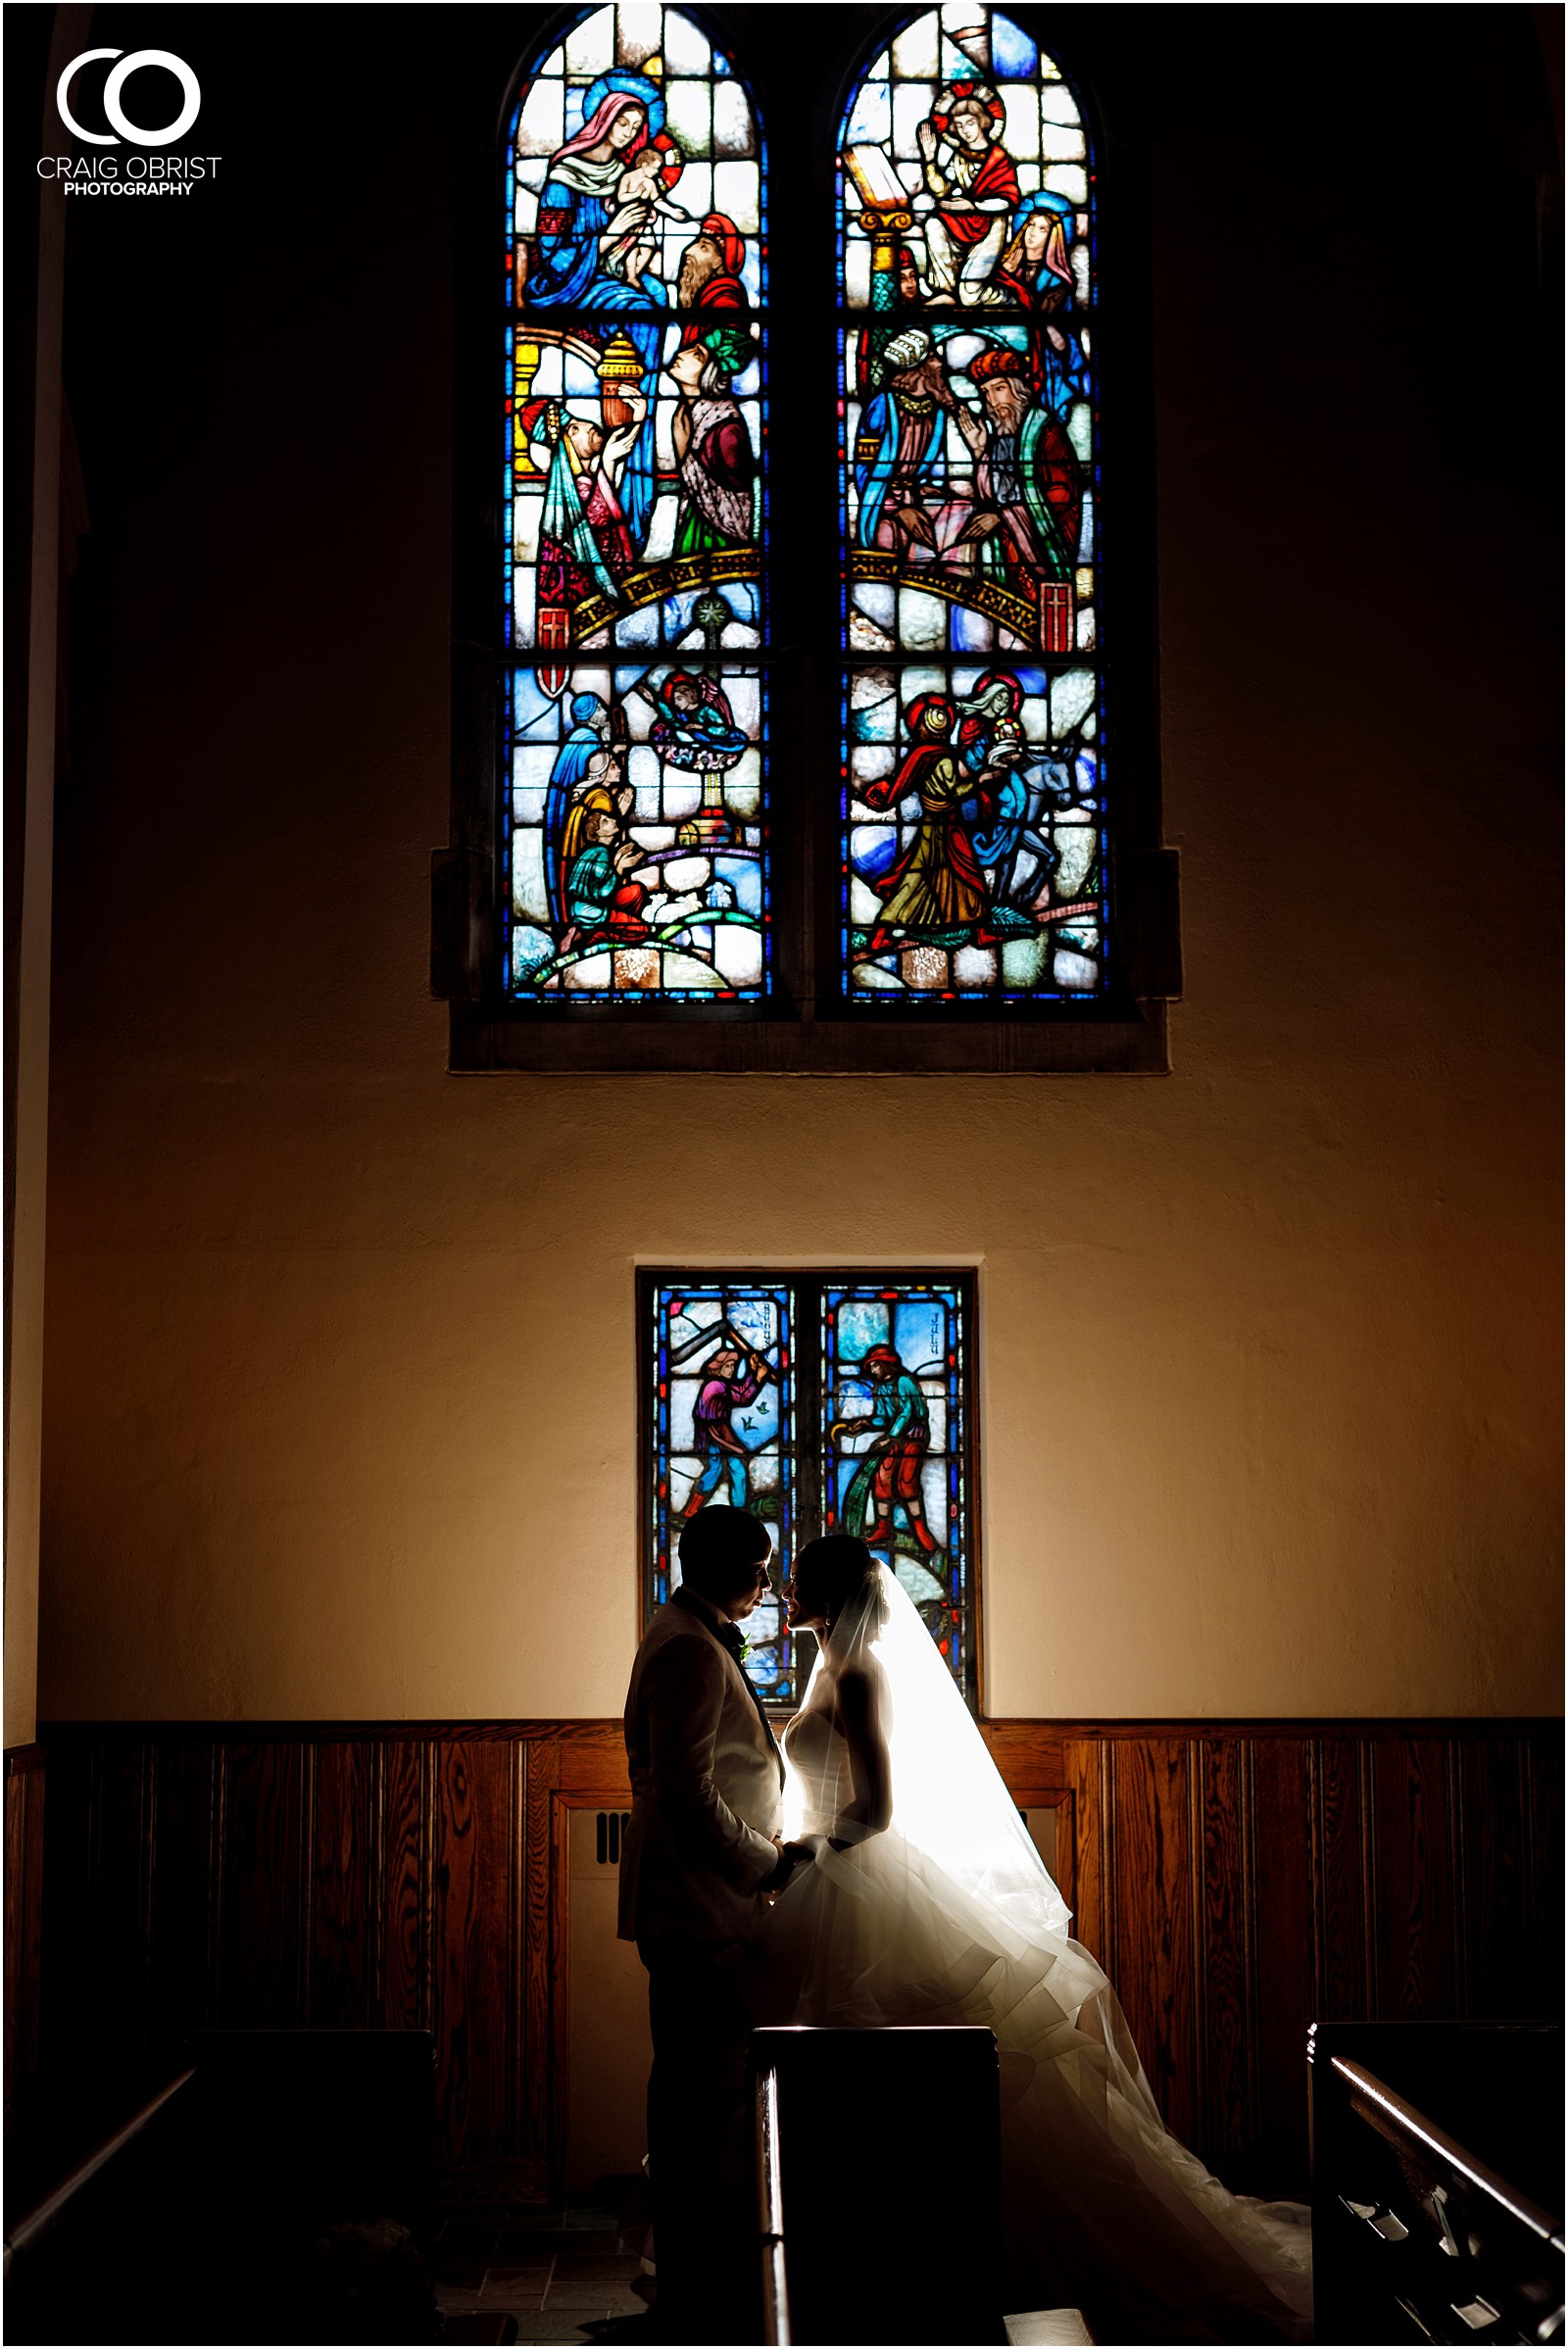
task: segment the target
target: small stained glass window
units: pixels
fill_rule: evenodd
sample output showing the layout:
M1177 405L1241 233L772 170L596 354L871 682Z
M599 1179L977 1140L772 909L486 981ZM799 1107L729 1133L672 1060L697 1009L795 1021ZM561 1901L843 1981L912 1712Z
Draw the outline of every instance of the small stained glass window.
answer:
M1101 666L1101 543L1095 171L1082 105L1053 59L1000 10L947 0L899 31L858 82L841 123L839 184L839 394L843 655L840 928L845 994L858 1004L1089 1003L1106 991L1106 756Z
M679 1586L678 1541L685 1518L713 1500L748 1509L766 1525L774 1549L773 1592L747 1622L748 1670L766 1701L786 1708L799 1702L812 1654L798 1655L779 1603L788 1560L813 1535L840 1530L858 1536L896 1572L971 1705L978 1689L972 1275L957 1273L792 1271L787 1273L649 1272L640 1277L639 1337L643 1401L643 1593L645 1618Z
M626 0L583 16L522 84L511 115L506 160L504 431L500 601L506 674L500 715L506 987L512 1002L546 1010L645 1003L763 1002L771 988L764 589L766 167L754 105L730 62L679 10Z

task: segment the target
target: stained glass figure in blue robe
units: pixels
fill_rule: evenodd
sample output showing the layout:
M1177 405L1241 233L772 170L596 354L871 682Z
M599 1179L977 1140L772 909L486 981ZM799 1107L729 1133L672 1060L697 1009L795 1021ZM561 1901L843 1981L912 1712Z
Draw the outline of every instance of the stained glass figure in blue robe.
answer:
M587 775L592 758L606 747L609 730L609 710L598 694L583 691L573 696L568 710L573 724L561 747L551 771L546 798L543 853L547 902L554 907L560 898L562 845L573 793Z
M867 400L857 443L860 544L903 551L916 542L930 549L936 543L931 508L941 497L946 474L944 417L956 407L943 360L926 327L907 326L887 342L869 367L875 384Z
M618 201L621 184L663 134L664 105L655 82L634 73L614 72L597 78L585 95L583 127L553 156L539 204L537 246L526 286L529 310L589 309L628 314L626 329L651 381L659 363L661 328L657 323L636 324L638 318L654 321L668 305L667 288L644 268L630 277L620 273L627 206ZM633 543L640 552L646 540L655 491L654 425L646 416L626 467L620 498ZM679 176L679 160L675 157L663 174L668 182Z
M964 764L975 778L976 799L965 806L975 856L992 881L994 901L988 921L993 934L1003 938L1036 934L1041 926L1027 908L1059 867L1060 854L1046 835L1051 811L1066 807L1073 798L1073 778L1065 760L1036 756L1019 719L1024 698L1020 681L1011 672L993 670L982 674L971 697L959 702L959 743Z

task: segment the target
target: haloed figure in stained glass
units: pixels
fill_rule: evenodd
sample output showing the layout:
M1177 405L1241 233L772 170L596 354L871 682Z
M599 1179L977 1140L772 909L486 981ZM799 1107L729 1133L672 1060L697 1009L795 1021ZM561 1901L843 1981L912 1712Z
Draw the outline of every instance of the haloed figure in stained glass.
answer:
M649 224L655 201L663 202L660 169L669 161L668 144L649 150L651 118L662 135L663 112L656 85L642 74L610 73L594 83L586 95L584 124L552 158L538 210L538 252L528 279L532 304L639 310L667 301L663 287L628 284L626 269L614 267L633 222L639 234Z
M515 344L515 399L523 432L538 435L538 392L560 380L569 423L563 430L572 474L599 472L601 511L587 514L605 563L580 545L576 557L612 610L636 610L645 599L628 591L628 576L677 553L710 552L709 545L671 547L659 512L670 504L669 417L655 397L676 350L705 342L710 383L678 375L682 395L733 402L733 378L755 366L753 272L745 224L713 202L720 190L757 231L760 222L760 173L756 139L749 107L725 64L674 11L596 11L548 61L515 117L516 214L513 224L514 299L531 331ZM592 641L602 620L596 600L541 577L538 617L550 612L553 642ZM751 470L730 486L745 497L745 513L703 519L722 547L754 544ZM614 55L639 60L638 71L623 63L585 81L583 59ZM727 320L733 331L721 342L710 330Z
M951 700L941 695L921 696L906 714L912 747L895 775L866 789L865 804L875 813L896 807L914 797L920 813L909 847L890 874L888 892L882 903L881 931L915 933L937 946L956 947L967 943L986 908L986 887L963 817L963 804L971 789L952 744L955 710Z
M653 318L668 304L667 290L649 269L656 247L646 239L658 210L667 209L666 187L680 176L680 164L663 135L663 106L657 86L644 75L612 73L594 83L586 94L584 126L554 155L539 203L537 243L528 281L528 301L535 310L585 308ZM631 537L641 545L653 500L655 459L646 402L637 413L627 451L636 450L626 486L625 511ZM628 336L646 371L656 363L659 344L658 326L633 325Z
M997 91L985 84L963 79L947 90L917 132L925 185L936 204L922 228L927 261L926 281L932 294L974 306L999 299L990 282L1004 247L1010 214L1021 196L1014 163L995 133L1004 115Z
M1018 715L1024 698L1018 678L1008 672L991 671L979 678L974 695L960 704L959 752L973 780L974 798L964 806L972 824L971 843L976 860L987 875L991 899L988 916L991 935L1004 938L1035 934L1041 926L1028 909L1060 867L1060 853L1049 836L1049 810L1067 806L1073 794L1073 774L1062 759L1033 756Z
M675 670L658 690L654 700L661 713L653 729L652 740L667 753L696 753L718 763L726 751L733 753L744 748L744 737L735 726L732 710L716 678Z
M1050 833L1055 814L1071 806L1082 785L1072 764L1030 742L1021 723L1024 686L1011 670L983 671L969 696L920 695L903 712L910 748L893 773L863 785L860 796L866 813L879 816L918 808L906 847L873 883L880 896L879 917L865 945L873 954L903 945L942 951L987 950L1041 934L1045 904L1063 857Z

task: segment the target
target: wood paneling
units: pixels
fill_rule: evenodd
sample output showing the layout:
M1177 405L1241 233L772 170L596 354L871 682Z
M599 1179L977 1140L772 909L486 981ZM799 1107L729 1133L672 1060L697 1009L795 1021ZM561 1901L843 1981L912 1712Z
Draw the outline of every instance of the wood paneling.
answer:
M1379 1955L1377 2019L1395 2021L1455 2012L1455 1931L1459 1914L1452 1898L1448 1829L1449 1811L1446 1749L1438 1740L1422 1737L1395 1744L1385 1741L1369 1748L1369 1769L1375 1860L1371 1885L1373 1944Z
M172 2070L186 2032L206 2025L429 2028L437 2037L440 2148L450 2194L542 2202L559 2179L567 2082L565 1829L571 1807L628 1800L618 1722L72 1727L50 1730L50 1819L42 1954L41 2067L52 2098L85 2129ZM1555 1724L1080 1724L1010 1722L985 1725L993 1754L1019 1803L1067 1798L1075 1931L1112 1974L1166 2118L1227 2180L1243 2190L1302 2191L1306 2178L1305 2028L1312 2019L1553 2015L1559 1994L1553 1920L1561 1920L1560 1727ZM7 2018L40 2009L9 1919L35 1880L38 1834L18 1780L8 1782L8 1849L33 1855L8 1876Z
M1189 1780L1190 1751L1185 1739L1153 1737L1111 1746L1113 1826L1117 1894L1109 1957L1102 1960L1117 1990L1156 2099L1170 2127L1189 2144L1199 2138L1198 2022L1193 1948L1197 1919Z
M300 1741L248 1737L220 1748L224 1827L220 1877L219 2024L224 2029L258 2029L278 2016L303 2021L309 1973L309 1886L304 1866L307 1787L313 1750Z
M1194 1741L1190 1761L1197 1905L1195 2006L1198 2128L1213 2159L1232 2172L1256 2136L1254 2015L1254 1904L1252 1894L1254 1812L1250 1747L1240 1741Z
M380 1872L379 1902L381 1968L378 1982L380 2019L388 2029L419 2029L427 2012L429 1956L426 1816L429 1798L427 1782L431 1756L427 1743L411 1739L385 1742L379 1749L380 1805L375 1824ZM374 2015L378 2001L372 1996L371 2011Z
M312 1827L311 1935L307 2016L313 2028L368 2029L376 2013L380 1858L375 1832L380 1754L369 1740L323 1741L315 1751L315 1773L310 1809Z
M511 1772L518 1750L506 1742L456 1739L438 1749L434 1759L433 2026L437 2037L438 2133L450 2160L488 2159L509 2144L510 2105L508 2049L515 1970L511 1925Z
M1370 1760L1363 1740L1333 1735L1312 1741L1312 1821L1316 2019L1334 2021L1368 2017L1376 2012L1376 1951L1372 1940L1370 1826L1365 1782Z
M1281 1737L1250 1740L1254 1862L1250 1904L1253 1960L1249 1983L1253 2138L1246 2159L1239 2147L1233 2183L1242 2190L1270 2192L1278 2181L1303 2181L1309 2170L1304 2048L1318 1994L1313 1946L1312 1777L1310 1744L1305 1738Z

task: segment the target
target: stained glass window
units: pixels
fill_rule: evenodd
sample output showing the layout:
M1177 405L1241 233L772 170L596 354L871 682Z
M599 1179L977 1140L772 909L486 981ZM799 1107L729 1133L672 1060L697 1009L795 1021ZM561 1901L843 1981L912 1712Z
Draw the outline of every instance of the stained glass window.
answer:
M842 1285L825 1282L821 1296L823 1433L820 1466L822 1526L859 1536L897 1573L961 1686L971 1689L975 1678L970 1601L970 1516L965 1294L956 1282L893 1283L880 1280Z
M648 1273L641 1278L639 1343L643 1387L645 1614L664 1602L679 1581L678 1541L686 1517L710 1500L748 1508L767 1525L774 1551L774 1592L748 1621L749 1671L768 1701L788 1708L799 1701L812 1655L798 1656L779 1605L783 1575L794 1552L817 1533L840 1530L858 1535L897 1573L969 1701L977 1699L975 1452L972 1396L973 1289L968 1274L791 1272L787 1274Z
M676 9L626 3L584 15L522 84L508 127L502 602L507 673L502 702L505 971L512 1000L540 1006L764 999L770 981L765 647L765 164L755 109L731 63Z
M945 0L898 32L858 84L841 124L839 185L843 755L839 860L844 986L859 1003L1088 1003L1106 989L1105 721L1101 675L1101 482L1097 387L1095 175L1083 109L1055 63L1005 15L968 0Z

